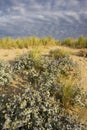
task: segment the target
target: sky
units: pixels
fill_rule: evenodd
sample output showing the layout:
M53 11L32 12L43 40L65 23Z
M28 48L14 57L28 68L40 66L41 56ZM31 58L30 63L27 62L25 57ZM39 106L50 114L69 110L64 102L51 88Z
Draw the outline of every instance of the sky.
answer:
M80 35L82 35L87 36L87 0L0 0L0 38L9 36L10 37L22 37L27 36L25 37L32 36L36 36L41 37L48 36L52 36L57 39L63 39L67 37L77 37Z

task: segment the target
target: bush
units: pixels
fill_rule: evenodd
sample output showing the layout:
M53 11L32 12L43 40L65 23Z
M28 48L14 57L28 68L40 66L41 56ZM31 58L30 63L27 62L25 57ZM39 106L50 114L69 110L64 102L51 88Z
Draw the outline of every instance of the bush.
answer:
M61 41L61 45L68 46L69 47L76 48L78 44L77 39L71 38L67 38Z
M67 38L61 41L61 45L63 45L74 48L87 48L87 37L81 36L80 35L77 39L71 38Z
M80 48L87 48L87 38L83 36L81 36L78 38L78 42L77 47Z
M56 50L51 50L49 53L50 56L56 59L63 58L67 56L67 53L59 49L54 49Z
M16 61L13 61L13 66L12 64L13 67L14 72L15 71L19 70L19 71L32 69L35 65L37 68L40 64L40 57L41 59L40 51L35 49L36 50L30 51L30 52L19 57L14 60Z
M56 58L49 56L41 56L39 52L38 51L34 51L26 54L16 59L13 63L11 67L14 71L13 70L14 74L19 75L24 77L23 82L25 83L25 78L28 82L25 84L26 88L22 94L16 95L11 95L10 98L5 95L1 95L0 98L0 129L3 130L47 130L45 129L52 130L86 130L87 126L84 124L80 123L77 119L78 116L73 116L67 112L65 111L68 109L79 103L81 105L82 103L85 107L84 100L84 98L82 92L79 88L77 82L75 82L78 77L77 68L76 64L68 57L66 56L60 58ZM5 69L9 68L9 70L11 70L8 65L8 67L4 67ZM0 66L6 66L6 64L2 65Z
M29 84L34 88L38 88L40 87L44 89L44 87L48 88L50 92L50 94L59 97L58 101L59 99L63 104L63 100L67 103L68 101L63 98L64 94L63 96L62 90L63 92L62 88L64 88L66 85L66 83L64 83L63 79L69 79L70 75L74 81L76 77L77 79L78 77L76 66L69 57L63 57L58 59L54 59L54 58L48 56L46 57L40 57L40 59L38 60L34 59L31 54L33 53L30 53L25 56L23 56L14 62L14 70L17 71L22 74ZM70 106L71 102L71 100L75 99L75 95L73 94L76 89L77 92L77 88L75 87L74 89L75 83L74 87L71 83L71 87L69 84L68 90L70 86L71 91L73 96L70 97L69 105L67 106ZM60 96L60 93L62 93L62 94ZM37 63L39 64L36 64ZM65 105L64 106L65 108Z
M30 55L30 53L28 53L23 55L19 57L18 57L14 60L12 64L14 72L15 71L21 71L30 69L34 66L34 62Z
M0 85L3 86L7 85L12 82L12 70L10 64L9 64L6 62L0 61Z
M1 120L0 128L5 130L9 129L10 130L21 130L19 129L26 130L42 130L40 129L47 130L45 129L54 130L69 130L67 129L76 130L85 130L87 127L79 122L77 120L75 116L72 116L65 112L66 111L62 108L60 108L58 101L56 101L54 97L50 96L49 90L46 88L42 90L33 89L32 87L28 87L22 95L15 97L15 95L13 100L9 100L6 104L2 102L2 106L5 106L1 108L0 115L0 122Z

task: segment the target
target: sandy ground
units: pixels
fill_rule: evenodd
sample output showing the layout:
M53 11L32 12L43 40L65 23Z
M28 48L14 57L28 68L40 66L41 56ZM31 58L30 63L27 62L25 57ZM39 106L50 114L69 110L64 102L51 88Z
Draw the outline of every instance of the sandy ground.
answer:
M7 61L15 59L16 57L25 53L29 51L28 49L0 49L0 59L3 60Z
M22 49L0 49L0 60L3 60L8 61L13 60L17 57L24 54L33 49L35 49L31 47L27 49L26 48ZM45 54L49 52L49 50L54 49L59 47L57 46L51 46L53 47L49 46L51 47L40 47L41 52L44 54Z

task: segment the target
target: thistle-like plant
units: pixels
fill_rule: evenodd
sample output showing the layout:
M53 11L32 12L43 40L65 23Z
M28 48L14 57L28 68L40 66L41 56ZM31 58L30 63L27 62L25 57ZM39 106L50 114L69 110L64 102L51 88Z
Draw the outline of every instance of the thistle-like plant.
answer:
M7 85L8 84L12 81L12 70L10 64L6 62L2 61L0 61L0 85L3 86Z

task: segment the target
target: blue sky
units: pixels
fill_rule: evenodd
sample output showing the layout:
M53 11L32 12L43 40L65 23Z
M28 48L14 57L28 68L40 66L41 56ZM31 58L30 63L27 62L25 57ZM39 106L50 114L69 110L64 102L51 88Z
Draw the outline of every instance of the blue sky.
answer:
M0 37L9 36L16 37L29 36L34 35L42 37L43 36L53 36L60 39L67 37L76 37L82 34L83 35L87 36L87 0L0 0Z

